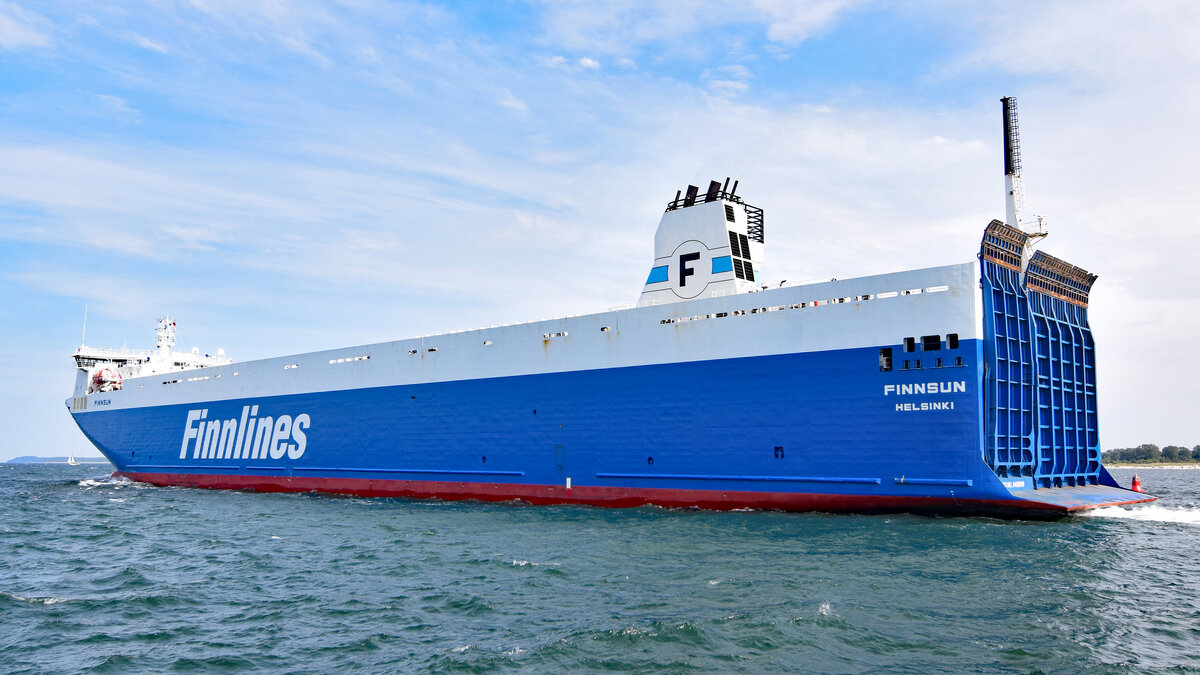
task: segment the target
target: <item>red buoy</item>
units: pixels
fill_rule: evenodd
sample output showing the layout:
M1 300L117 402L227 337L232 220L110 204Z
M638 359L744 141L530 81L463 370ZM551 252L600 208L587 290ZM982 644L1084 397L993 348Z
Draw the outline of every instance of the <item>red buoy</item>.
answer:
M1141 482L1139 477L1135 473L1132 480L1131 490L1139 493L1143 491Z

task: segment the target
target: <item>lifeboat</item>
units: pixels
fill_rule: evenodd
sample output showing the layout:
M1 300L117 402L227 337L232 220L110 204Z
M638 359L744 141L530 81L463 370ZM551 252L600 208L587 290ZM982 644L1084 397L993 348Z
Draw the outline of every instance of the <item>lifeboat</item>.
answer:
M121 374L109 368L104 368L94 373L92 377L92 387L94 391L101 392L108 392L121 389L123 379Z

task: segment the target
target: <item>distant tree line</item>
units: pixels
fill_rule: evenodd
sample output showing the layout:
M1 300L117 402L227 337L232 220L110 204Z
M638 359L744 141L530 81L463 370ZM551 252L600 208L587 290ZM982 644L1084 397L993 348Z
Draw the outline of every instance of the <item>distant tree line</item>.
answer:
M1136 447L1130 448L1111 449L1102 452L1102 461L1113 463L1181 463L1200 462L1200 444L1191 449L1183 446L1170 445L1162 448L1154 444L1143 444Z

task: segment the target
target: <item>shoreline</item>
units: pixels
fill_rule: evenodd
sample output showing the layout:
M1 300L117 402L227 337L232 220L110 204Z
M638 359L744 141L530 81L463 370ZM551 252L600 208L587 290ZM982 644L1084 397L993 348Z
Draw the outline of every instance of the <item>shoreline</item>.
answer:
M1131 469L1146 468L1178 470L1200 470L1200 463L1178 464L1162 464L1146 463L1138 464L1117 463L1113 464L1104 464L1106 468Z

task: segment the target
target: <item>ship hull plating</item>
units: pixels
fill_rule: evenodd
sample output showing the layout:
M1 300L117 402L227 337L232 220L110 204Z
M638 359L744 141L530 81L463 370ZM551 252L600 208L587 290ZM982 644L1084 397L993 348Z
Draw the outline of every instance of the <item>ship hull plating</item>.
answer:
M77 416L82 429L127 477L156 484L277 491L315 491L361 495L633 506L646 504L720 509L761 508L803 511L916 511L968 513L1060 514L1070 510L1014 498L980 457L980 341L968 341L956 348L963 366L898 373L880 371L877 348L845 350L338 391L93 412ZM302 449L291 429L280 435L279 419L308 418ZM221 421L229 431L204 434L207 421Z

